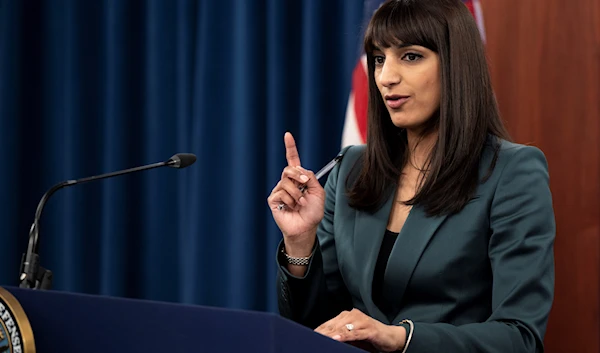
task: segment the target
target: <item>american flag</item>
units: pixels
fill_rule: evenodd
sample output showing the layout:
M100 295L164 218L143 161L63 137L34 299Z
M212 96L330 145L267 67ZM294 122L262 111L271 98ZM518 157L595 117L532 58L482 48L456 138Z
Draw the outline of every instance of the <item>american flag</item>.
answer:
M367 124L367 99L368 85L366 56L362 52L352 74L352 87L348 101L344 126L342 136L342 147L353 145L363 144L366 142ZM485 41L485 29L483 19L483 14L479 0L463 0L463 2L469 9L475 18L483 40ZM364 7L363 28L365 28L373 13L385 0L365 0Z

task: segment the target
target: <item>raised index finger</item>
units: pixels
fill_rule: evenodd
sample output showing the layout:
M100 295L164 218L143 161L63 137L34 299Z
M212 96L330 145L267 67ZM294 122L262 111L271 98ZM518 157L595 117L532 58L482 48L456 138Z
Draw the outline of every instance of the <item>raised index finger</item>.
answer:
M289 166L296 167L301 165L300 160L295 141L291 133L286 132L284 136L284 142L286 150L286 158Z

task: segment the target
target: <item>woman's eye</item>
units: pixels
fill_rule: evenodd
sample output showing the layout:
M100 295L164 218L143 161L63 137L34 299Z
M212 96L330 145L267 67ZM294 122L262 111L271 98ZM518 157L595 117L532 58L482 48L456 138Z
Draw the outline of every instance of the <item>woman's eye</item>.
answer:
M374 62L376 66L382 65L384 63L385 59L383 56L374 56Z
M403 56L403 60L410 61L416 61L422 58L423 56L419 54L413 53L407 53Z

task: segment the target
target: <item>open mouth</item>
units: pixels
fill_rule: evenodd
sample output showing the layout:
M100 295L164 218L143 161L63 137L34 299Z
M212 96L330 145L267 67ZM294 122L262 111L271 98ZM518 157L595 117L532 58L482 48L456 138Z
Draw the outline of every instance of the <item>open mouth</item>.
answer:
M388 106L393 109L397 109L399 108L410 99L410 96L396 95L385 95L385 100Z

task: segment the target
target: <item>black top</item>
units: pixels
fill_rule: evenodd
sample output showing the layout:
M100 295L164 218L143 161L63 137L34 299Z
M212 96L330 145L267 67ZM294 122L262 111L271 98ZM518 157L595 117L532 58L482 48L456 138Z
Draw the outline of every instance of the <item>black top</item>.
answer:
M383 296L384 276L388 260L395 242L399 233L392 232L386 229L376 264L374 273L372 293L374 302L383 313L388 316L392 314L394 309L393 303L388 300L385 300Z

